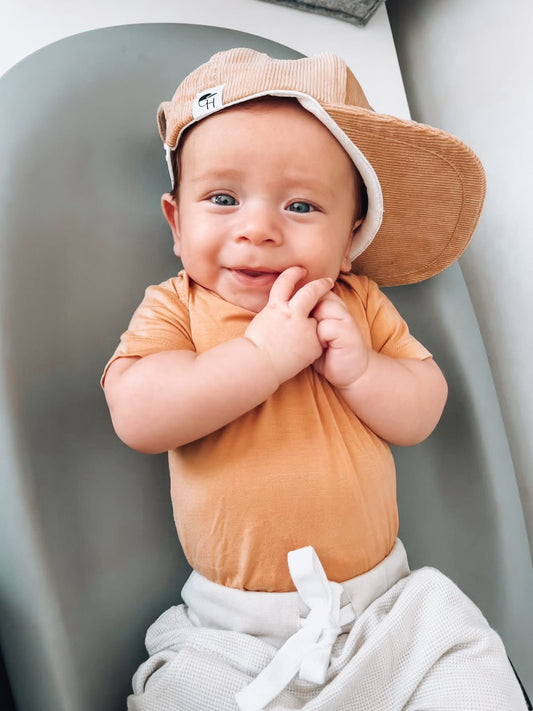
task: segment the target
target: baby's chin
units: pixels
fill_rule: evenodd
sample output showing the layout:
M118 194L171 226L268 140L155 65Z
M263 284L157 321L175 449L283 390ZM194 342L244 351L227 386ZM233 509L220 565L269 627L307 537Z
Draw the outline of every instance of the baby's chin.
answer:
M268 302L268 296L263 298L233 298L225 299L231 303L238 307L251 312L255 314L261 312Z
M216 295L223 300L237 307L255 314L260 312L268 303L269 294L246 293L236 294L222 290L209 289Z

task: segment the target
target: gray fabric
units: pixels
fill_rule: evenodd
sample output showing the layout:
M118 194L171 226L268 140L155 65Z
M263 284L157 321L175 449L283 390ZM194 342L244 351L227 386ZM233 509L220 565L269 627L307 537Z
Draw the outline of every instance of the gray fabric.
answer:
M325 684L317 685L296 678L266 707L267 711L287 711L292 708L313 711L412 711L423 709L446 711L526 711L526 704L499 637L489 626L477 607L446 577L434 569L423 568L403 578L367 607L348 632L339 635L334 645ZM133 681L133 693L128 700L128 711L239 711L234 697L275 657L276 648L256 637L226 629L217 630L194 626L184 604L168 609L148 630L146 644L150 657L138 670Z
M282 5L293 8L328 16L360 26L364 26L374 14L384 0L262 0L264 1Z

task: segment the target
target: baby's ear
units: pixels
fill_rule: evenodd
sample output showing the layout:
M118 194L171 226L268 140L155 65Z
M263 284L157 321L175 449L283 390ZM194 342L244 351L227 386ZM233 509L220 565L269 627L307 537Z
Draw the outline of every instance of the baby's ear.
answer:
M350 233L341 265L341 272L349 273L352 269L352 265L350 257L350 253L353 241L357 231L360 226L365 219L362 217L357 219Z
M161 205L163 214L170 227L172 233L174 245L174 252L177 257L180 257L180 240L179 219L178 206L176 200L173 195L169 193L162 194Z

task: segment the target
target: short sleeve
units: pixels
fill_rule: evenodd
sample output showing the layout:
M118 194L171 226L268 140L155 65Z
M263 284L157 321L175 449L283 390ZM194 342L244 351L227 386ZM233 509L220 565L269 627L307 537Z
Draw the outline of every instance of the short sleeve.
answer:
M184 286L182 277L178 276L161 284L147 287L143 300L132 316L127 330L122 335L118 346L105 368L101 380L102 386L110 365L120 357L143 357L158 352L169 350L195 350L191 336L190 320L186 298L186 290Z
M406 322L389 299L372 280L368 280L367 301L366 308L371 336L372 346L376 351L392 357L401 358L410 358L422 360L433 356L416 338L411 335Z
M337 284L338 294L345 302L354 319L359 326L368 346L377 352L396 358L409 358L421 360L432 357L431 353L415 338L411 335L407 324L390 300L380 289L376 283L367 277L351 274L342 274Z

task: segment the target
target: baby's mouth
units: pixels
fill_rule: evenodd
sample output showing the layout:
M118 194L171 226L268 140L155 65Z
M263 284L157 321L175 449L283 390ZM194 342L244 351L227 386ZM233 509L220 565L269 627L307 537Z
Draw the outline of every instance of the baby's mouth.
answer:
M231 270L237 280L244 285L253 286L271 286L279 275L279 272L267 270L242 268L238 268Z
M274 274L274 272L265 271L250 269L238 269L234 271L237 271L247 276L254 278L263 276L267 274L270 275Z

